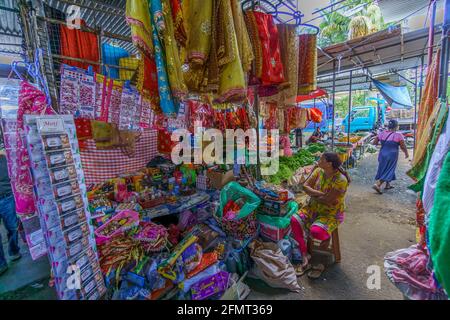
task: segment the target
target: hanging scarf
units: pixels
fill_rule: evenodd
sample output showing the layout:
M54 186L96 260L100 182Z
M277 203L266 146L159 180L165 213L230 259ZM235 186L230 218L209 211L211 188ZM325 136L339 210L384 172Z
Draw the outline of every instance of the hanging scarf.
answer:
M279 24L277 26L280 38L280 44L281 56L283 64L286 84L286 88L281 91L278 96L277 101L285 105L290 105L288 106L296 105L296 99L298 92L299 61L299 38L297 35L296 25Z
M158 88L160 100L160 105L163 112L166 116L173 117L176 113L175 105L172 96L165 64L165 56L158 32L160 32L165 28L161 2L160 0L150 0L150 9L152 25L153 43L155 50L155 57L158 79Z
M140 51L142 53L149 57L153 56L154 49L152 39L152 35L149 11L149 5L148 0L127 0L126 7L126 20L129 25L131 29L132 40L134 44Z
M317 90L317 61L318 57L317 52L317 36L312 34L304 34L299 36L299 61L298 84L298 95L306 95L313 91Z
M16 212L20 215L26 215L35 213L35 205L33 191L33 183L30 171L30 160L25 141L24 122L24 115L30 114L39 115L46 115L55 114L52 108L47 104L45 94L32 85L27 82L23 81L21 85L18 104L17 123L17 140L16 153L17 151L16 163L8 164L17 170L12 170L11 183L15 199L16 207Z
M418 121L417 128L417 138L416 136L417 142L421 140L422 136L426 130L428 120L431 116L433 112L433 108L437 106L436 105L438 98L438 88L440 71L440 49L438 49L431 65L427 74L425 82L425 86L422 99L420 103L417 121ZM417 147L420 149L426 146L418 144ZM416 158L417 151L413 157Z
M140 60L139 65L137 72L137 89L143 96L147 97L151 100L153 105L159 105L158 77L155 59L145 56Z

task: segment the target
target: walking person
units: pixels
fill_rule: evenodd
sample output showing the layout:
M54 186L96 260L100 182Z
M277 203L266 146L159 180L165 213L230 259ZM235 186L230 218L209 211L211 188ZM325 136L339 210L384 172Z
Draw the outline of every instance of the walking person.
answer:
M373 188L377 193L382 194L382 189L383 184L386 184L385 191L394 188L391 184L392 181L396 180L396 170L399 154L399 148L404 152L406 159L410 158L405 142L404 137L401 132L397 132L399 126L397 120L390 120L388 124L388 130L384 130L375 138L374 143L376 145L381 144L381 148L378 159L379 163L378 169L376 177L376 182L373 186Z
M14 261L21 259L20 249L18 243L18 220L15 209L15 203L8 173L6 158L3 149L0 152L0 222L2 222L7 232L8 242L8 253L11 260ZM2 236L0 232L0 276L8 270L8 266L3 248Z

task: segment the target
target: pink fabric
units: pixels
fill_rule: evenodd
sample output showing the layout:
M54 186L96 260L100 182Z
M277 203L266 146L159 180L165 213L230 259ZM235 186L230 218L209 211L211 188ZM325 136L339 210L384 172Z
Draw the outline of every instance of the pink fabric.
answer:
M30 161L24 138L24 115L29 114L41 115L48 114L54 114L53 109L47 105L45 94L27 82L23 81L21 87L19 94L17 122L17 154L16 163L8 163L9 168L14 168L11 182L14 194L16 205L16 210L19 215L24 215L33 214L35 210L32 179L30 171Z
M398 132L392 133L392 131L389 131L388 130L381 132L378 136L379 140L382 141L393 141L398 143L405 140L403 134Z
M326 230L319 226L315 225L313 225L310 230L311 236L313 238L321 241L325 241L329 239L330 237L329 233Z
M296 214L294 214L291 218L291 229L292 235L294 239L299 245L300 250L303 256L307 253L307 245L305 241L305 238L302 226L299 220L301 218Z
M425 300L446 299L446 296L442 289L439 288L432 274L432 270L428 268L429 258L428 252L421 249L418 245L414 245L408 248L398 250L387 254L385 258L385 270L388 277L408 298L416 300Z

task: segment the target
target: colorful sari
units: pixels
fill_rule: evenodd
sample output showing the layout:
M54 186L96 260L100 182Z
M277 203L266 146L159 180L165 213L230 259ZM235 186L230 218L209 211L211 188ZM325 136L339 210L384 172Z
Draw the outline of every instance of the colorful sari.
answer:
M183 3L186 7L185 13L187 22L188 30L187 29L188 37L186 50L187 54L187 60L191 63L199 65L204 65L208 59L211 46L211 39L213 7L213 0L204 0L200 1L184 1Z
M164 46L166 59L166 64L168 75L171 91L173 96L178 98L182 97L187 93L187 89L183 79L182 68L180 57L180 55L175 38L175 33L169 0L158 0L158 6L161 6L163 15L163 24L158 25L163 27L157 30L161 41Z
M231 2L227 0L219 0L218 14L217 19L213 22L217 25L216 41L215 40L218 67L220 68L219 90L217 98L215 99L218 103L233 102L240 102L246 98L246 86L245 77L240 58L238 42L234 25L233 13L232 9Z
M251 19L252 28L256 30L256 35L259 39L262 57L262 66L260 76L261 84L265 86L276 85L282 84L285 80L283 66L281 58L280 44L279 39L278 30L276 26L272 15L255 11L251 11L246 14L250 15ZM258 40L257 38L252 41ZM259 47L257 43L256 47Z
M304 34L299 36L300 45L299 43L300 50L299 50L298 93L300 95L306 95L313 91L317 90L317 61L318 57L317 52L317 36L312 34Z
M175 35L175 39L176 39L179 46L181 47L185 47L186 45L187 40L187 36L184 24L184 19L181 5L180 0L170 0L172 16L174 24Z
M152 57L154 50L152 39L151 23L150 18L149 4L148 0L127 0L126 7L126 20L129 25L131 29L132 40L135 46L143 53L147 56Z
M157 70L158 80L158 88L160 100L160 105L163 112L166 116L172 116L176 114L176 111L169 84L165 63L165 57L162 45L159 37L158 30L163 30L164 26L164 22L163 18L162 7L160 0L150 0L150 9L152 24L153 43L155 52L155 58Z
M215 70L215 66L208 60L211 54L212 42L212 30L213 8L217 2L210 0L203 1L183 1L182 4L184 19L186 23L185 26L187 37L186 48L183 48L182 53L183 61L187 61L188 67L184 75L185 82L191 92L205 92L208 85L209 70ZM218 91L218 80L217 86L209 91Z

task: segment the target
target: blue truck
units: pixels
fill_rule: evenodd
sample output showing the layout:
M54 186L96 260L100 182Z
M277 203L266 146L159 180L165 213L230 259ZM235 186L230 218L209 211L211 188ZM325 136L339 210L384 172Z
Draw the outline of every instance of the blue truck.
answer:
M363 106L353 107L351 113L345 117L340 128L342 132L348 132L349 124L349 117L350 119L350 132L353 133L363 131L371 131L376 129L378 125L384 125L386 118L386 102L382 99L373 98L369 98L366 102L373 101L378 103L378 106L369 105Z

